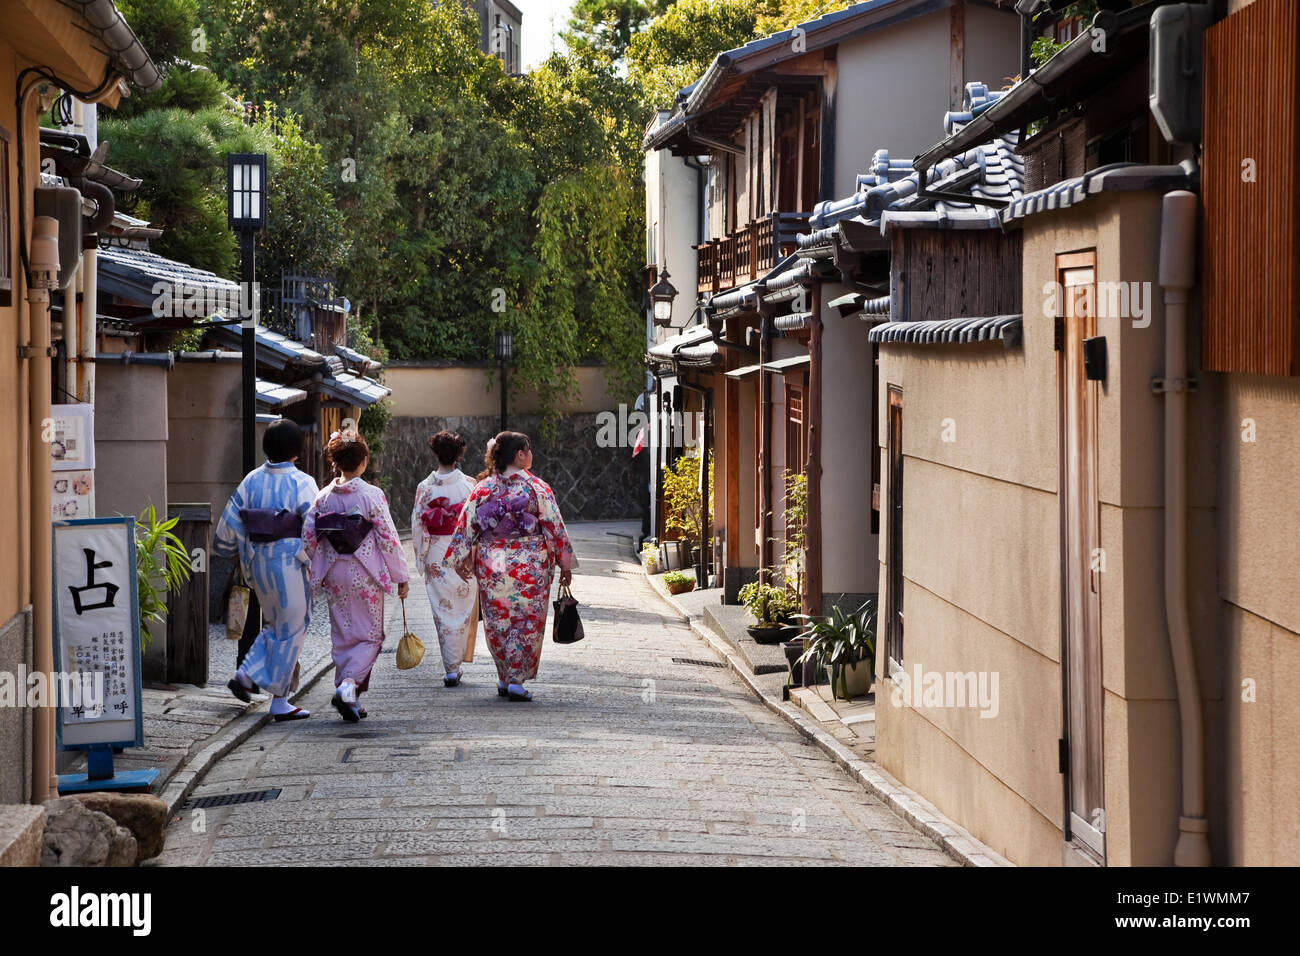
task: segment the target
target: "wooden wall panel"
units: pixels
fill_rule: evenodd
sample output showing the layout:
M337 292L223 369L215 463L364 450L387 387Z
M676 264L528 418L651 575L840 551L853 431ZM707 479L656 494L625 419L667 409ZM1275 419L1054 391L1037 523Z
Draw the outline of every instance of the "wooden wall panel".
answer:
M1298 153L1297 101L1300 53L1300 5L1293 0L1258 0L1214 25L1206 34L1203 121L1204 281L1203 366L1210 371L1290 375L1300 374L1300 341L1296 295L1300 245L1297 241Z
M905 229L895 231L893 269L900 274L895 277L894 288L903 290L902 319L912 321L944 320L960 317L994 316L1021 312L1022 283L1021 278L1022 242L1019 232Z

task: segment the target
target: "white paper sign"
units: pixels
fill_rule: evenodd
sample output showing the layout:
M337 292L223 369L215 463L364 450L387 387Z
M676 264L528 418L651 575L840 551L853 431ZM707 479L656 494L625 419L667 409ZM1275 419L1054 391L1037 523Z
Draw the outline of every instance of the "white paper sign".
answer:
M94 443L94 406L87 404L69 404L51 406L52 431L48 437L52 460L51 468L55 471L93 470L95 466Z

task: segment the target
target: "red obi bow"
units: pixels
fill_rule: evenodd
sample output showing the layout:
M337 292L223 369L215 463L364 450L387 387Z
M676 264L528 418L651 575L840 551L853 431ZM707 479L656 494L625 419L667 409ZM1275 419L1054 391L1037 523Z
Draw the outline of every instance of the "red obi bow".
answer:
M431 501L421 515L421 522L427 533L436 536L451 535L454 531L461 512L464 506L464 502L452 505L447 497L439 497Z

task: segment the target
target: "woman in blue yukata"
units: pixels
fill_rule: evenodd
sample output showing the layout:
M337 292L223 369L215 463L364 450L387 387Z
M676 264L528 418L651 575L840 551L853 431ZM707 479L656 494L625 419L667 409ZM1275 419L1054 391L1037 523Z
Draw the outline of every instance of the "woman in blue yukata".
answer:
M294 465L304 444L302 431L295 423L281 418L268 426L262 444L268 461L245 477L226 506L215 534L213 553L224 557L236 556L261 605L264 625L228 687L239 700L250 703L250 694L263 689L273 695L271 713L277 721L305 719L311 713L287 701L299 653L306 638L311 608L308 560L302 538L303 519L319 492L314 479Z

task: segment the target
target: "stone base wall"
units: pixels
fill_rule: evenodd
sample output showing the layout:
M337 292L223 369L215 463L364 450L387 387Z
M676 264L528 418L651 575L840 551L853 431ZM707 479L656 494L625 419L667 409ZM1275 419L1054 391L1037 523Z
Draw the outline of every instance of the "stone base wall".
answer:
M561 416L549 441L542 438L539 416L511 416L510 428L530 435L534 457L533 472L552 486L565 520L598 520L639 519L643 516L631 448L623 447L598 447L596 413L574 413ZM427 438L443 428L459 433L468 443L463 470L472 476L482 471L486 442L500 430L498 416L471 416L467 417L394 417L386 431L378 471L388 496L393 517L399 528L409 528L416 486L437 465Z

